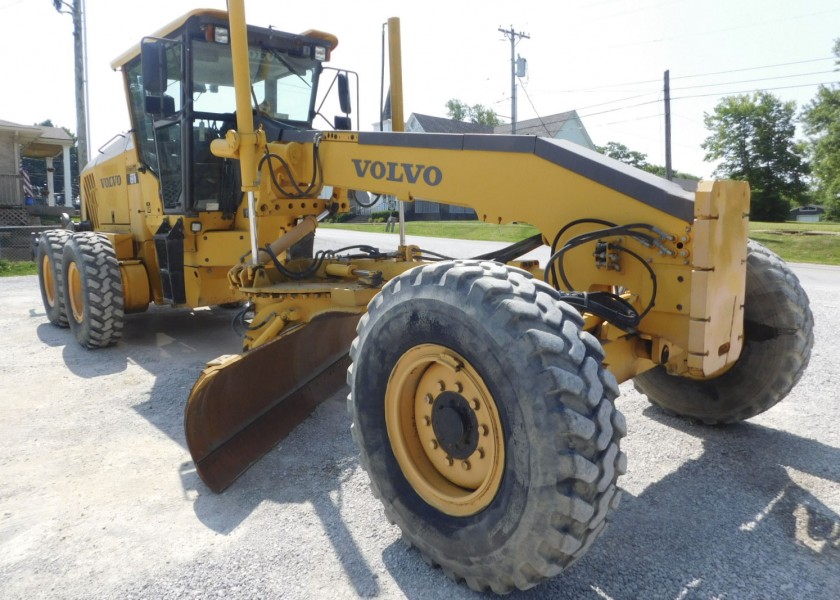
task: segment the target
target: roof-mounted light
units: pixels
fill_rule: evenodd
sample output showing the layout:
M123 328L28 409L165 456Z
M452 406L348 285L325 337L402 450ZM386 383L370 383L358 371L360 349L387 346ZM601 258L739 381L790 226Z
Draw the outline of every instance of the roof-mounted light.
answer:
M327 60L327 48L320 46L314 46L314 57L316 60L323 61Z
M204 36L206 42L225 44L229 44L229 31L227 28L218 26L213 24L206 24L201 26Z
M214 36L214 42L222 44L229 44L229 33L228 29L220 27L215 27Z

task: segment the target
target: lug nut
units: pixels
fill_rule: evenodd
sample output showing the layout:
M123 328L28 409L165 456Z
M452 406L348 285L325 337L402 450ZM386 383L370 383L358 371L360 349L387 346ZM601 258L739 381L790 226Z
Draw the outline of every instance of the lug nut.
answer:
M479 459L481 459L485 458L485 452L483 448L478 448L477 452L478 454Z
M438 381L437 384L440 392L441 391L445 391L446 387L445 383L442 381Z
M456 382L455 387L456 392L460 393L463 391L464 387L462 383L460 382Z
M448 466L452 466L454 463L454 461L452 457L450 456L446 456L445 460Z
M433 439L429 442L429 446L432 450L436 450L439 446L438 442L434 439Z
M430 393L426 393L428 394L425 394L424 399L426 403L431 405L434 401L434 397Z
M431 418L428 416L423 416L423 422L425 426L430 426L431 424Z
M466 460L465 460L461 462L461 466L463 470L468 471L470 470L471 466L470 462Z
M483 424L480 427L482 436L488 436L489 434L489 428L487 425Z
M474 398L471 402L471 405L474 411L480 410L479 409L481 405L479 400Z

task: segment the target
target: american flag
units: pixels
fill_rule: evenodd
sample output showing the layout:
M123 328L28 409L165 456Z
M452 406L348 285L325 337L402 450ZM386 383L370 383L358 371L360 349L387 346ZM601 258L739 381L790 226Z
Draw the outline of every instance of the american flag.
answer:
M33 189L29 175L27 171L21 163L20 170L20 174L22 181L24 196L28 198L33 198L34 196Z

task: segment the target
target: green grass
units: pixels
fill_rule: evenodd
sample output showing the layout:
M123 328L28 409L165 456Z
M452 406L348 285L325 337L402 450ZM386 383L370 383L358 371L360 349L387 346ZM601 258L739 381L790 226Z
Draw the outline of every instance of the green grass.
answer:
M752 222L750 226L750 238L763 244L778 254L787 262L803 262L833 265L840 265L840 223L798 223L794 222L776 223ZM483 240L507 242L515 242L535 234L537 230L532 226L523 224L505 225L501 226L474 221L432 222L421 222L414 221L406 223L407 234L414 235L471 240ZM385 224L354 224L321 224L322 227L374 232L384 232Z
M9 276L14 276L33 275L37 274L37 267L35 263L31 261L11 261L0 259L0 277Z
M406 233L410 235L471 240L510 242L515 242L534 235L539 232L532 226L524 224L497 225L476 221L412 221L406 223ZM386 224L380 223L373 224L367 223L320 224L319 227L359 231L384 233Z
M840 233L840 222L821 222L815 223L793 222L772 223L766 222L750 222L750 232L765 231L814 232L829 232Z
M763 244L789 262L802 262L833 265L840 265L840 223L774 223L752 222L750 226L750 238ZM473 221L427 222L412 221L406 224L407 233L412 235L470 240L496 241L512 243L539 233L534 227L526 224L496 225ZM0 277L7 276L37 275L37 267L33 261L9 261L0 259ZM354 224L321 224L320 227L384 233L385 224Z
M801 262L834 265L840 265L840 223L767 223L758 222L750 224L750 238L761 243L778 254L787 262Z

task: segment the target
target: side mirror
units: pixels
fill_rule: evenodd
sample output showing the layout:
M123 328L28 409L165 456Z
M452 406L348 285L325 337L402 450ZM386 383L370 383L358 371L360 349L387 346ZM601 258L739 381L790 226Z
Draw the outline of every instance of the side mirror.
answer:
M340 110L346 115L352 113L352 107L349 84L347 73L340 73L337 75L338 91Z
M166 91L167 84L167 67L165 49L164 45L160 40L144 39L141 44L141 54L143 85L146 94L159 95Z
M162 96L145 96L144 108L146 114L154 116L161 116L168 117L175 114L175 106L174 99L170 96L164 95Z

